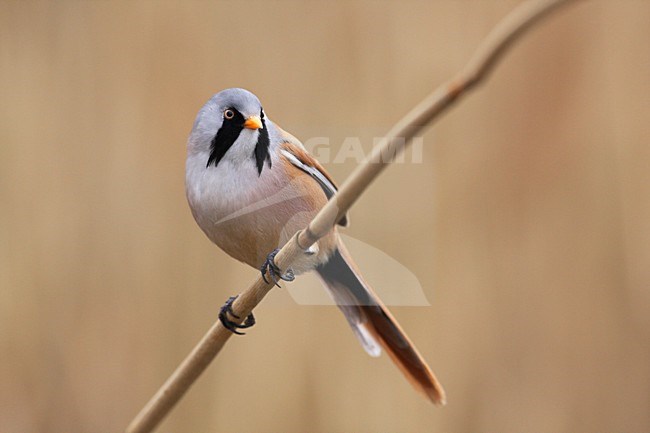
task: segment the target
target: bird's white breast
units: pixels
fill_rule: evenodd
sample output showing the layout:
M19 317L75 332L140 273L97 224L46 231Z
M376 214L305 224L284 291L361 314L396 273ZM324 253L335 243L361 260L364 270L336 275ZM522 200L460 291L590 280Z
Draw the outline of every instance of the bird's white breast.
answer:
M186 191L188 200L194 214L202 229L206 230L209 225L213 225L225 219L233 217L244 208L253 205L267 196L282 179L277 178L281 175L281 170L270 170L266 164L260 176L254 160L249 154L248 161L238 162L225 158L216 167L212 166L206 168L207 155L196 154L188 156L186 163ZM272 157L272 164L277 163Z

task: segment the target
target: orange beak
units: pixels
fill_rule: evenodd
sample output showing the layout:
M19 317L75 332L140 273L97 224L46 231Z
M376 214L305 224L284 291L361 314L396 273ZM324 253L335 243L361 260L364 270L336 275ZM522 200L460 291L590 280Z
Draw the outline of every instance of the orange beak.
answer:
M264 128L260 117L258 116L252 116L245 120L243 127L254 130L260 129Z

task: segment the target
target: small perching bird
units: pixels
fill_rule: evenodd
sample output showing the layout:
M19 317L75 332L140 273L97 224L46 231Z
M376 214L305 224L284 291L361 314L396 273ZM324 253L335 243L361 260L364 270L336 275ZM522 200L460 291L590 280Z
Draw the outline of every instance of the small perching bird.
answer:
M292 281L294 274L315 270L347 320L364 349L373 357L380 356L382 346L412 384L436 404L445 404L444 391L423 358L370 286L364 281L338 235L336 226L294 262L291 269L282 274L273 261L276 252L298 231L306 227L315 215L336 192L336 185L326 171L305 149L299 141L268 119L257 96L243 89L234 88L221 91L210 99L199 112L188 141L186 167L186 194L193 216L208 238L235 259L260 269L265 280L267 274L277 283L278 279ZM230 320L233 297L222 308L219 318L225 327L236 333L255 324L252 314L240 325ZM337 225L348 226L345 215Z

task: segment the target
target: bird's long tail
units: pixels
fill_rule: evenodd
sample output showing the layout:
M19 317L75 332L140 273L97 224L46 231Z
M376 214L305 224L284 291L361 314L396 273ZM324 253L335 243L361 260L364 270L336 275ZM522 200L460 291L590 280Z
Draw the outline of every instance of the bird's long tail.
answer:
M380 356L382 346L413 386L436 404L445 405L445 392L427 364L391 314L371 288L362 278L355 265L341 241L339 241L337 250L328 262L316 268L317 272L337 304L342 311L365 350L372 356Z

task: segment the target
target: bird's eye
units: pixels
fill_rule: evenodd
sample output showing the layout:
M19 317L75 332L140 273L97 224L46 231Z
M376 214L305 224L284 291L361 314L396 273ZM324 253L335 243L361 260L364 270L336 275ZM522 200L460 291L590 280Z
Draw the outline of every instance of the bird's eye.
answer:
M224 112L224 118L228 120L230 120L234 118L235 114L233 110L231 109L226 109Z

